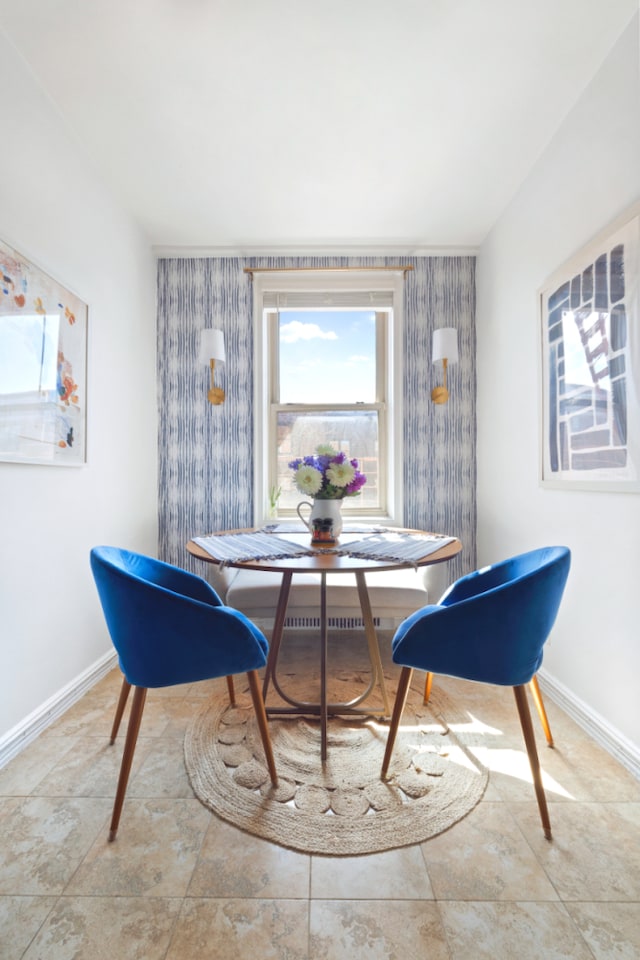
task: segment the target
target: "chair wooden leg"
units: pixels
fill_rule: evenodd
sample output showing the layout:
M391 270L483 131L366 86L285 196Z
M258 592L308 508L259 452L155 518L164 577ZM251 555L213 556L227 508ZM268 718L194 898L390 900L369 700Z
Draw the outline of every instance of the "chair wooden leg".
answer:
M431 693L433 678L433 674L427 671L425 679L424 700L425 706L429 701Z
M229 674L226 678L230 703L231 706L235 706L236 704L234 685L233 677Z
M109 836L110 843L115 840L131 768L139 731L146 698L147 689L143 687L135 687L123 754L112 815Z
M400 722L408 694L413 672L413 668L403 666L400 676L391 719L387 741L381 772L381 780L386 778Z
M535 674L530 682L530 688L543 729L548 746L553 747L554 743L544 704L536 675Z
M123 677L123 679L118 702L115 715L110 737L110 744L113 745L117 736L119 728L126 704L131 687L127 680Z
M257 671L254 670L247 673L249 681L251 694L258 724L260 734L266 758L272 784L277 787L278 780L272 746L268 726L267 716Z
M545 838L551 840L551 830L550 821L542 779L534 732L525 685L520 685L513 688L526 747L534 783L534 787L538 804Z

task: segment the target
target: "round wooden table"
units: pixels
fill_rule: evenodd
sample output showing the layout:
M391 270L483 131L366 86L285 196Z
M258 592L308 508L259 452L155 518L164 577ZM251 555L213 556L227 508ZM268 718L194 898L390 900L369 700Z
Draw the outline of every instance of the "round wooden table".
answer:
M263 696L266 703L270 682L288 707L266 706L268 715L289 714L319 716L321 725L321 758L324 763L327 753L327 721L329 715L366 714L378 713L389 717L390 710L377 638L366 581L367 572L419 567L448 561L461 551L463 544L456 538L416 561L403 562L356 557L329 552L325 546L311 546L309 532L299 533L283 531L282 536L286 541L298 542L312 553L306 556L236 561L225 561L227 566L280 573L282 578L276 610L263 686ZM328 573L343 573L355 576L372 670L371 681L363 693L347 703L328 703L326 689L327 663L327 623L326 578ZM283 633L292 578L295 573L316 573L320 575L320 703L314 703L296 700L283 691L277 676L277 665ZM218 564L222 563L194 541L189 541L186 546L189 553L203 561ZM384 706L380 709L369 709L360 707L378 683ZM337 546L344 548L367 535L360 526L357 532L342 532ZM384 528L389 533L416 534L447 539L445 535L433 534L401 528ZM255 531L221 531L206 537L227 536L241 532L261 532ZM377 528L372 525L370 533L375 533Z

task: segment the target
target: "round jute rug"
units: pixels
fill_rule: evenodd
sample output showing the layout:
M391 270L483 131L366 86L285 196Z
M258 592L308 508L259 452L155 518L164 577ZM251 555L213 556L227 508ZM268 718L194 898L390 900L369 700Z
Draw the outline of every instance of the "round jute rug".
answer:
M195 793L202 803L223 819L255 835L305 853L356 856L421 842L449 828L473 809L484 793L489 773L454 734L438 712L438 705L423 706L421 693L411 689L397 739L387 781L381 782L380 773L389 724L371 717L330 718L328 726L328 758L323 768L320 758L320 726L314 718L270 718L269 723L279 780L277 789L271 786L250 698L243 696L233 708L224 696L206 702L186 733L184 747L186 767Z

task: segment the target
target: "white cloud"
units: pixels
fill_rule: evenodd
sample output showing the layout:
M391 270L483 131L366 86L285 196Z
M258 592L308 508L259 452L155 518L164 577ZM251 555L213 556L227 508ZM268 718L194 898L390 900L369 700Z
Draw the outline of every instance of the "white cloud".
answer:
M286 343L292 343L302 340L322 339L331 340L339 339L336 333L332 331L323 331L317 324L311 323L303 323L297 320L294 320L280 327L280 340Z

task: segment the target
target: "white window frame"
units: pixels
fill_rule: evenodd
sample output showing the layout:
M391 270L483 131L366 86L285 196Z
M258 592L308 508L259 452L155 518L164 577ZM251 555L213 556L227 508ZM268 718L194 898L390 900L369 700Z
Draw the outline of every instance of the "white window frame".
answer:
M269 353L268 310L265 306L265 296L272 301L272 294L279 294L284 304L287 293L300 292L318 294L318 307L322 307L331 293L386 293L391 295L392 321L386 323L385 395L390 408L387 418L385 461L387 465L386 509L361 517L375 522L403 526L403 329L404 269L278 270L253 271L254 366L254 525L261 526L268 516L269 469L269 445L271 430L271 380L277 373L275 357ZM375 297L371 297L371 308L376 310ZM357 514L350 514L350 519L357 520ZM364 298L361 306L368 306Z

